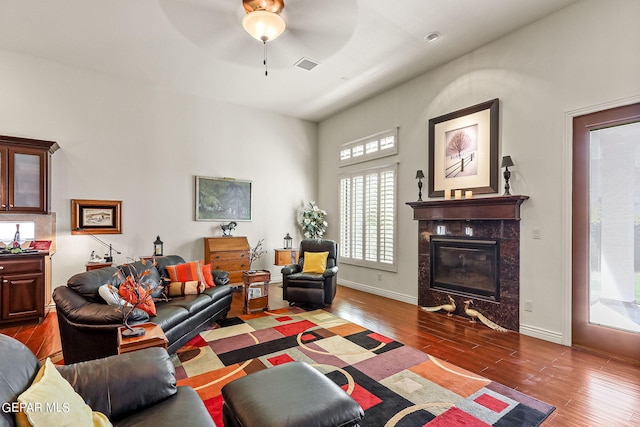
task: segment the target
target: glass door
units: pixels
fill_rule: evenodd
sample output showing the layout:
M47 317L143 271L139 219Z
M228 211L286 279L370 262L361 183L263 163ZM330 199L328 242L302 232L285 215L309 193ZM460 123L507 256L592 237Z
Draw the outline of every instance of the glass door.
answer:
M573 345L628 358L640 360L640 250L640 104L636 104L574 118L574 148L573 251Z

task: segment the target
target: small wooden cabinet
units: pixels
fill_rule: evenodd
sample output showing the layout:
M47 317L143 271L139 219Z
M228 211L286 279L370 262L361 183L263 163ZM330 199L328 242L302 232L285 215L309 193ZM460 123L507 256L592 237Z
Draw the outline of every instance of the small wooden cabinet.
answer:
M0 323L5 323L30 320L37 320L41 321L44 317L49 300L45 295L50 295L50 283L46 276L49 270L48 264L49 256L41 254L22 254L18 255L0 255Z
M242 273L250 268L249 255L250 247L246 237L238 237L228 236L226 237L214 237L204 238L204 254L205 264L211 264L213 270L223 270L229 273L230 283L242 283Z
M274 249L275 252L274 265L282 266L284 265L297 264L299 257L299 249Z
M60 147L56 142L6 136L0 136L0 213L8 213L45 214L49 212L50 199L49 190L49 171L50 155Z

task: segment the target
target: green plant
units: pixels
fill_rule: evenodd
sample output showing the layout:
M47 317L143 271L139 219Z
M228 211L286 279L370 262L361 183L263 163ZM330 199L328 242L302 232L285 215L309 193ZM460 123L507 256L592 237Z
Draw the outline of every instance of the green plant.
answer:
M311 201L305 209L303 209L301 216L300 223L304 237L311 239L318 239L322 238L328 226L326 219L327 215L327 212L318 208L314 201Z

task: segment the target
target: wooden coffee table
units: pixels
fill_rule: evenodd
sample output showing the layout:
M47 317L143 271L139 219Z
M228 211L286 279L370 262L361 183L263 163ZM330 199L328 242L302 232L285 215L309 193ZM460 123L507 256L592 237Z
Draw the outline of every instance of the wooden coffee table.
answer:
M244 313L247 314L258 311L268 310L269 297L268 296L270 277L270 272L266 270L259 270L255 271L243 271L242 278L244 286Z
M146 348L157 347L168 348L168 341L162 329L156 324L150 322L136 325L134 327L143 327L145 330L145 334L137 337L122 337L122 331L127 328L123 326L119 327L118 332L118 354L121 354Z

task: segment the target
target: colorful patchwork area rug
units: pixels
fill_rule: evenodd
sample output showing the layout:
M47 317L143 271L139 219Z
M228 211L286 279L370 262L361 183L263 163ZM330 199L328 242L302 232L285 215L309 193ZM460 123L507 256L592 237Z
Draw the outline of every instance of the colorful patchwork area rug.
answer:
M263 369L295 360L309 363L338 384L366 410L362 426L388 427L501 426L537 426L553 411L554 407L514 390L434 357L322 310L306 311L296 307L232 318L203 332L178 351L173 358L179 385L188 385L196 389L218 426L222 426L222 405L221 388L230 381ZM265 399L269 399L269 392L265 389Z

